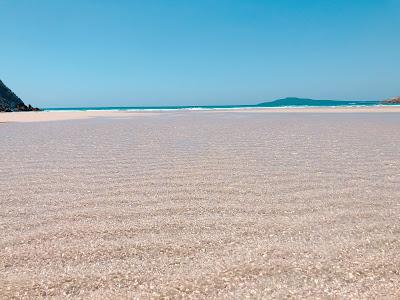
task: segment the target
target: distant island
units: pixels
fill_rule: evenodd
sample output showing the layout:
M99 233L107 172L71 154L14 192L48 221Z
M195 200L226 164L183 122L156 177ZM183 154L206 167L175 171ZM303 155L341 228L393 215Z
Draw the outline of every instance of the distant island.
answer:
M369 100L371 101L363 100L321 100L305 98L289 97L281 99L269 102L265 102L257 104L256 106L261 107L274 107L297 106L322 106L320 107L327 106L357 106L386 105L395 105L400 104L400 97L397 97L381 101L379 100Z
M31 106L32 105L25 105L25 103L13 92L0 80L0 112L24 111L39 111L39 109Z
M368 105L376 105L385 103L380 101L370 101L336 100L320 100L304 98L290 97L281 99L269 102L265 102L257 104L257 106L264 107L272 107L295 106L355 106L359 105L363 106Z

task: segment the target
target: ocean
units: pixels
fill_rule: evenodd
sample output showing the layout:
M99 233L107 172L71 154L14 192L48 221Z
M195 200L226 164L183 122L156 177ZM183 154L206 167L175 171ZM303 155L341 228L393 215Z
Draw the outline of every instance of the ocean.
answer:
M382 105L380 101L352 101L330 100L316 100L292 98L286 98L279 100L252 105L204 105L172 106L130 106L122 107L118 106L96 107L75 107L53 108L44 108L45 111L111 111L141 111L145 110L149 111L156 110L205 110L228 109L240 109L244 108L248 109L255 108L274 108L297 107L336 107L373 106Z

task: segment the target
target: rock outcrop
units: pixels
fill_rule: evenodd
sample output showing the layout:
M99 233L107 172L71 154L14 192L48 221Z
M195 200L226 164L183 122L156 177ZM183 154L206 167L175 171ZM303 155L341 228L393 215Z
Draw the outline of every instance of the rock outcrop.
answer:
M400 104L400 96L398 97L396 97L389 99L383 101L382 104Z
M38 111L40 110L29 105L28 106L14 93L0 80L0 111L6 112L17 111Z

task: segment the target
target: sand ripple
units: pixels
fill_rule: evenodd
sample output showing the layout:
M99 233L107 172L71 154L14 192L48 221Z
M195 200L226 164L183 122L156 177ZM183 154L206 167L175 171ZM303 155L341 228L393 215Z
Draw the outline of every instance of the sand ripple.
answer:
M345 297L362 298L400 298L400 117L399 113L328 113L194 112L170 112L148 115L135 114L123 119L111 117L51 122L0 124L0 292L1 298L64 298L124 298L128 297L151 298L163 297L178 298L285 298Z

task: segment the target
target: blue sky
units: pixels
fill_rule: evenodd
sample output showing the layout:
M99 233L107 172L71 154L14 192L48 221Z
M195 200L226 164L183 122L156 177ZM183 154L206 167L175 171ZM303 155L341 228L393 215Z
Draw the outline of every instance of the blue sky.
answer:
M42 107L165 105L250 104L288 96L306 97L324 99L382 99L400 94L400 0L214 0L151 1L95 0L0 0L0 78L26 102Z

